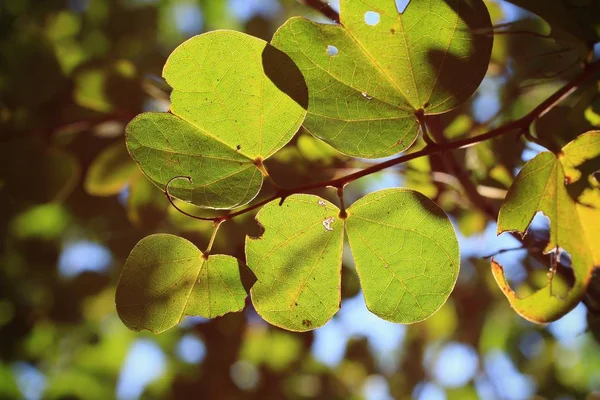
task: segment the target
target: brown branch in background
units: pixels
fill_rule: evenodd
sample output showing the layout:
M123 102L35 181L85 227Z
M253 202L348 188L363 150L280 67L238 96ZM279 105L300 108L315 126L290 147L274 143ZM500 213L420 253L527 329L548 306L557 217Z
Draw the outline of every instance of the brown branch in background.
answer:
M490 203L480 194L470 175L458 161L453 153L446 152L439 155L443 164L445 171L457 179L471 204L485 214L488 219L496 220L497 212L492 207ZM438 116L432 116L426 120L429 127L429 131L435 141L440 144L449 143L443 133L439 118Z
M340 23L340 18L338 13L332 8L327 4L324 3L319 0L303 0L302 2L307 6L314 9L322 14L326 17L332 20L337 23Z

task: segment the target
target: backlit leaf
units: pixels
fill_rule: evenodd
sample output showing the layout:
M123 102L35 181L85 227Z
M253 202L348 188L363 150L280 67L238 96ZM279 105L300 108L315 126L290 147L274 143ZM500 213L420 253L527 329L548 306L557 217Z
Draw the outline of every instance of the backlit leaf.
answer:
M418 192L405 189L388 189L369 194L356 202L348 209L348 217L346 221L346 230L367 306L370 311L384 319L399 323L413 323L426 319L438 310L447 300L456 282L460 265L459 247L453 227L445 213L432 201Z
M170 234L155 234L142 239L133 249L126 262L116 293L117 310L121 319L126 326L135 331L146 329L156 333L162 332L177 324L187 315L196 315L211 318L243 309L246 292L241 281L238 260L230 256L216 255L205 258L195 245L184 239Z
M272 202L263 207L255 219L264 227L264 234L259 238L248 238L246 242L246 258L248 266L256 276L257 280L251 290L252 301L258 313L271 324L293 331L307 331L324 325L339 309L341 298L340 288L341 276L341 264L344 222L338 216L339 210L336 206L316 196L302 194L291 196L280 206L278 201Z
M491 28L490 17L482 0L427 0L411 1L403 13L399 14L394 0L366 0L360 1L340 0L341 25L319 24L304 18L292 18L279 29L272 40L273 45L290 55L305 76L309 90L309 110L304 126L314 135L324 140L343 153L354 156L375 158L392 155L408 148L417 137L419 126L414 113L422 108L425 114L438 114L453 109L470 97L482 80L489 62L492 44L491 37L482 33Z
M168 59L163 72L164 77L172 88L170 113L145 113L134 119L127 128L127 143L129 151L149 179L162 189L175 176L191 176L193 184L184 180L173 182L171 194L181 199L199 206L211 208L233 208L247 203L255 197L263 183L260 168L263 161L287 143L297 131L305 116L308 98L306 85L300 72L288 56L259 39L234 31L215 31L190 39L177 48Z
M571 258L571 264L575 278L575 283L565 297L553 292L551 277L543 288L528 297L518 298L507 283L501 266L497 262L492 262L492 270L497 281L515 310L525 318L534 322L543 323L556 320L574 308L584 296L595 266L600 264L600 185L593 174L600 169L600 132L596 131L581 135L565 146L558 155L548 152L541 153L523 167L509 191L498 217L498 233L509 231L525 234L536 212L541 211L550 219L550 239L544 252L567 250Z

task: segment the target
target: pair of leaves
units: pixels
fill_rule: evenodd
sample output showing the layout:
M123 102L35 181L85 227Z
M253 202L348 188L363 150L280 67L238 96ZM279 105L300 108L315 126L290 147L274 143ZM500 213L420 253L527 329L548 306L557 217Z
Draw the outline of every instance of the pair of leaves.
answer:
M200 206L219 209L236 207L247 203L255 197L262 185L261 167L263 161L289 142L300 126L306 114L307 90L301 74L288 56L261 40L238 32L228 31L214 31L191 39L181 45L169 56L162 75L173 88L170 113L144 113L135 118L127 127L127 145L130 153L147 177L163 190L168 181L177 176L188 176L192 178L193 186L183 180L174 182L170 191L174 196Z
M121 319L128 328L136 331L147 329L155 333L160 333L176 325L187 315L194 315L213 318L229 312L242 310L247 293L241 280L238 260L233 257L224 255L211 255L207 257L193 244L187 240L177 236L166 234L155 234L142 239L132 251L126 262L116 293L117 310Z
M479 33L491 29L489 14L482 0L429 0L413 2L400 15L393 0L373 0L358 2L342 0L340 4L341 25L318 24L303 18L292 18L279 29L270 45L261 40L234 31L214 31L188 40L173 52L165 65L163 76L173 88L171 113L145 113L134 119L127 128L127 144L130 153L150 180L163 190L170 179L179 176L191 176L192 184L183 180L174 182L170 191L174 196L202 207L226 209L243 205L254 199L262 184L261 167L263 161L289 142L302 123L313 134L346 155L371 158L388 156L407 149L416 139L419 129L417 114L439 114L455 108L472 95L484 76L490 58L492 37ZM366 17L370 12L379 18L376 24L369 24Z
M368 308L377 315L387 320L400 323L413 323L428 318L444 304L456 282L460 263L458 244L452 225L442 210L420 193L404 189L389 189L367 195L348 208L346 220L339 218L340 211L336 206L314 195L291 195L281 207L277 201L267 204L256 216L266 230L261 238L248 238L246 244L247 263L257 279L251 290L252 300L257 312L269 323L294 331L307 331L324 325L339 310L341 299L341 273L344 229L348 237ZM214 317L243 309L246 293L239 274L238 260L230 256L212 255L206 257L189 241L172 235L158 234L143 239L132 251L125 265L116 294L117 310L124 323L132 330L147 329L157 334L175 325L186 315Z
M565 250L571 255L571 264L575 278L574 285L564 297L552 292L551 277L546 286L528 297L520 298L514 293L507 283L501 266L493 261L492 270L497 282L503 290L515 311L527 319L539 323L551 322L561 317L575 307L584 296L595 267L600 266L600 184L595 175L600 169L600 131L592 131L580 136L565 146L559 154L542 152L524 166L509 191L498 218L498 233L513 231L524 234L537 211L542 211L550 220L550 237L545 252Z
M445 303L456 281L460 264L458 244L452 225L442 210L430 200L418 192L404 189L389 189L369 194L352 205L347 211L347 219L339 218L340 211L336 206L314 195L292 195L281 206L276 202L269 203L258 212L257 219L266 230L261 238L246 238L246 256L248 267L256 274L257 281L251 289L252 301L258 313L269 323L294 331L306 331L322 326L339 310L341 298L340 289L344 230L347 234L368 309L383 319L399 323L413 323L426 319Z

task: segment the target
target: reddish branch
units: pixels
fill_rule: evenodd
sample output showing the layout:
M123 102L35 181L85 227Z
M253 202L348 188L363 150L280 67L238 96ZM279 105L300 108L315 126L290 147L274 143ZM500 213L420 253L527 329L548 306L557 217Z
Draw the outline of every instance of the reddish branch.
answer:
M538 106L529 113L521 118L489 131L487 133L469 138L439 143L431 143L421 150L391 159L336 179L305 185L292 189L278 189L274 195L240 210L226 215L214 217L201 217L190 214L180 209L174 202L169 193L169 185L173 180L185 178L191 182L191 177L175 177L168 182L165 188L165 194L171 205L184 214L194 219L217 222L223 222L261 207L272 201L279 199L281 204L289 196L293 194L304 193L319 189L330 187L340 189L349 183L361 178L394 166L422 157L464 148L510 133L521 134L528 132L533 122L546 113L585 82L596 74L600 72L600 61L587 65L581 74L550 96ZM414 118L418 118L417 112Z

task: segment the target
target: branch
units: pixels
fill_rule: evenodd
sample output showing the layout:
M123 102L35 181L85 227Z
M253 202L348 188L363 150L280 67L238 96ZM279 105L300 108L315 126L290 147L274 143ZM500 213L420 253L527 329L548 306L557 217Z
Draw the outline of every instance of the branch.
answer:
M332 8L327 4L323 3L319 0L303 0L303 3L307 6L321 13L321 14L337 23L340 23L340 17L338 13Z
M394 166L402 164L417 158L464 148L510 133L528 132L531 125L534 121L552 109L556 104L569 95L590 78L600 71L600 60L592 64L587 65L582 73L553 94L529 113L521 118L508 123L500 127L491 130L484 134L469 138L435 144L429 144L421 150L391 159L336 179L305 185L292 189L278 189L275 194L255 204L229 214L210 218L195 216L181 210L175 206L168 191L168 185L174 180L183 177L174 177L165 188L165 194L173 206L189 217L201 220L217 222L223 222L256 209L272 201L279 199L281 205L289 195L309 192L313 190L331 187L341 189L349 183L361 178Z

